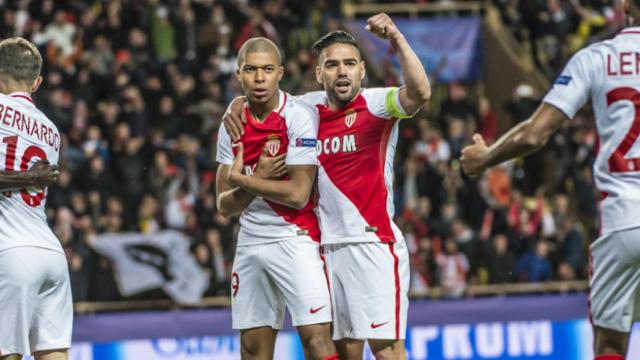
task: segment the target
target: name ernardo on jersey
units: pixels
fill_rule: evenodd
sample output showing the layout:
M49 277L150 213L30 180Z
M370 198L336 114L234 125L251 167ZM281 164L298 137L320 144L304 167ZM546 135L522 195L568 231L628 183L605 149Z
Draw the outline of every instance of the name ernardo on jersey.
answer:
M332 110L327 105L326 98L317 93L312 93L301 98L308 103L315 101L320 117L320 124L316 148L320 165L318 175L319 201L318 205L323 244L347 242L393 242L402 238L401 233L392 220L394 211L392 195L393 173L393 160L396 146L398 123L394 114L404 115L399 109L396 88L377 88L364 90L342 109Z
M574 55L544 100L564 112L569 118L573 117L589 99L592 103L599 140L599 149L593 167L596 186L604 197L601 207L601 231L605 233L640 226L640 145L637 140L640 133L640 28L627 28L612 39L596 43Z
M46 159L52 164L58 164L60 145L60 135L54 124L41 112L34 105L29 94L23 93L15 93L8 95L0 95L0 169L4 171L26 171L38 161ZM13 247L24 246L34 246L58 251L62 251L59 241L48 226L44 209L45 205L46 189L38 188L31 188L1 192L0 197L0 251Z

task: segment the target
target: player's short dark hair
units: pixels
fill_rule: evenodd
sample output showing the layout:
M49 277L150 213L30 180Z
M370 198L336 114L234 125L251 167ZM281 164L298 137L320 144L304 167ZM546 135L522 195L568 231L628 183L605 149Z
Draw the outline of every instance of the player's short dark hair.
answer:
M258 52L267 53L275 54L278 60L278 65L282 65L282 59L280 51L278 47L274 42L267 38L263 37L257 37L249 39L245 42L239 50L237 58L237 64L239 68L244 61L247 53L253 53Z
M24 38L18 37L14 37L0 41L0 76L6 76L13 80L26 83L30 85L40 74L43 60L41 55L35 45Z
M325 35L315 42L312 47L312 51L317 57L326 48L334 44L346 44L351 45L360 50L357 42L353 35L341 30L337 30L329 33Z

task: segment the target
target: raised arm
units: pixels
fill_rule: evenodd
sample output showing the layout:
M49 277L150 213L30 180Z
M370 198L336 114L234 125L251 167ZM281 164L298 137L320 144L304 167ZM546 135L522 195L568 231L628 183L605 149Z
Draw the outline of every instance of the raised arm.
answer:
M566 114L554 106L544 102L536 111L531 118L517 125L501 137L491 146L487 147L479 133L473 136L474 144L463 148L461 160L463 168L468 174L473 176L478 175L488 168L510 159L520 157L531 153L543 147L551 136L567 119Z
M388 40L400 63L405 85L401 87L398 95L400 103L407 114L413 114L429 101L431 96L431 87L426 73L424 67L404 36L399 30L388 15L384 13L380 13L368 19L366 29L381 38Z
M595 81L593 75L603 68L602 60L598 56L594 56L588 48L580 51L573 56L544 99L542 104L529 119L517 125L497 140L491 147L487 147L479 134L474 135L474 144L463 149L461 160L464 170L471 175L478 175L486 169L509 159L526 155L543 147L551 136L561 125L566 120L572 118L577 112L588 100L592 85Z

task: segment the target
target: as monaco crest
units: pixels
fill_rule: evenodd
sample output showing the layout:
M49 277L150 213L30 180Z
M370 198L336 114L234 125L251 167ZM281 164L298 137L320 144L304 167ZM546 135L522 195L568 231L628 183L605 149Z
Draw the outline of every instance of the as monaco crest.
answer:
M280 148L280 140L278 136L279 135L272 134L267 137L267 141L266 146L267 144L268 153L272 156L276 156Z
M345 125L349 128L355 123L357 116L357 115L356 111L352 109L348 109L345 113Z

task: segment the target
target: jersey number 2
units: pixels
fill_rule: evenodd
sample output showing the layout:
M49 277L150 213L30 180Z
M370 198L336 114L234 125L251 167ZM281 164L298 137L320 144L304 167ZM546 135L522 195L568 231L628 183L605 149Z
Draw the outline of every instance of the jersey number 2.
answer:
M9 136L2 138L2 143L7 145L4 171L15 171L16 150L18 141L18 136ZM29 164L33 157L37 157L43 160L47 158L46 153L39 147L32 145L26 149L21 157L20 171L27 171ZM21 189L20 194L24 202L31 207L36 207L40 205L45 196L44 190L41 191L34 195L30 194L27 189ZM12 193L10 192L3 192L4 196L11 197Z
M640 171L640 158L624 158L634 144L640 134L640 92L632 88L626 87L622 87L611 90L607 94L607 107L618 101L625 100L631 101L634 107L634 117L633 122L629 130L619 145L608 160L609 172L629 172Z

